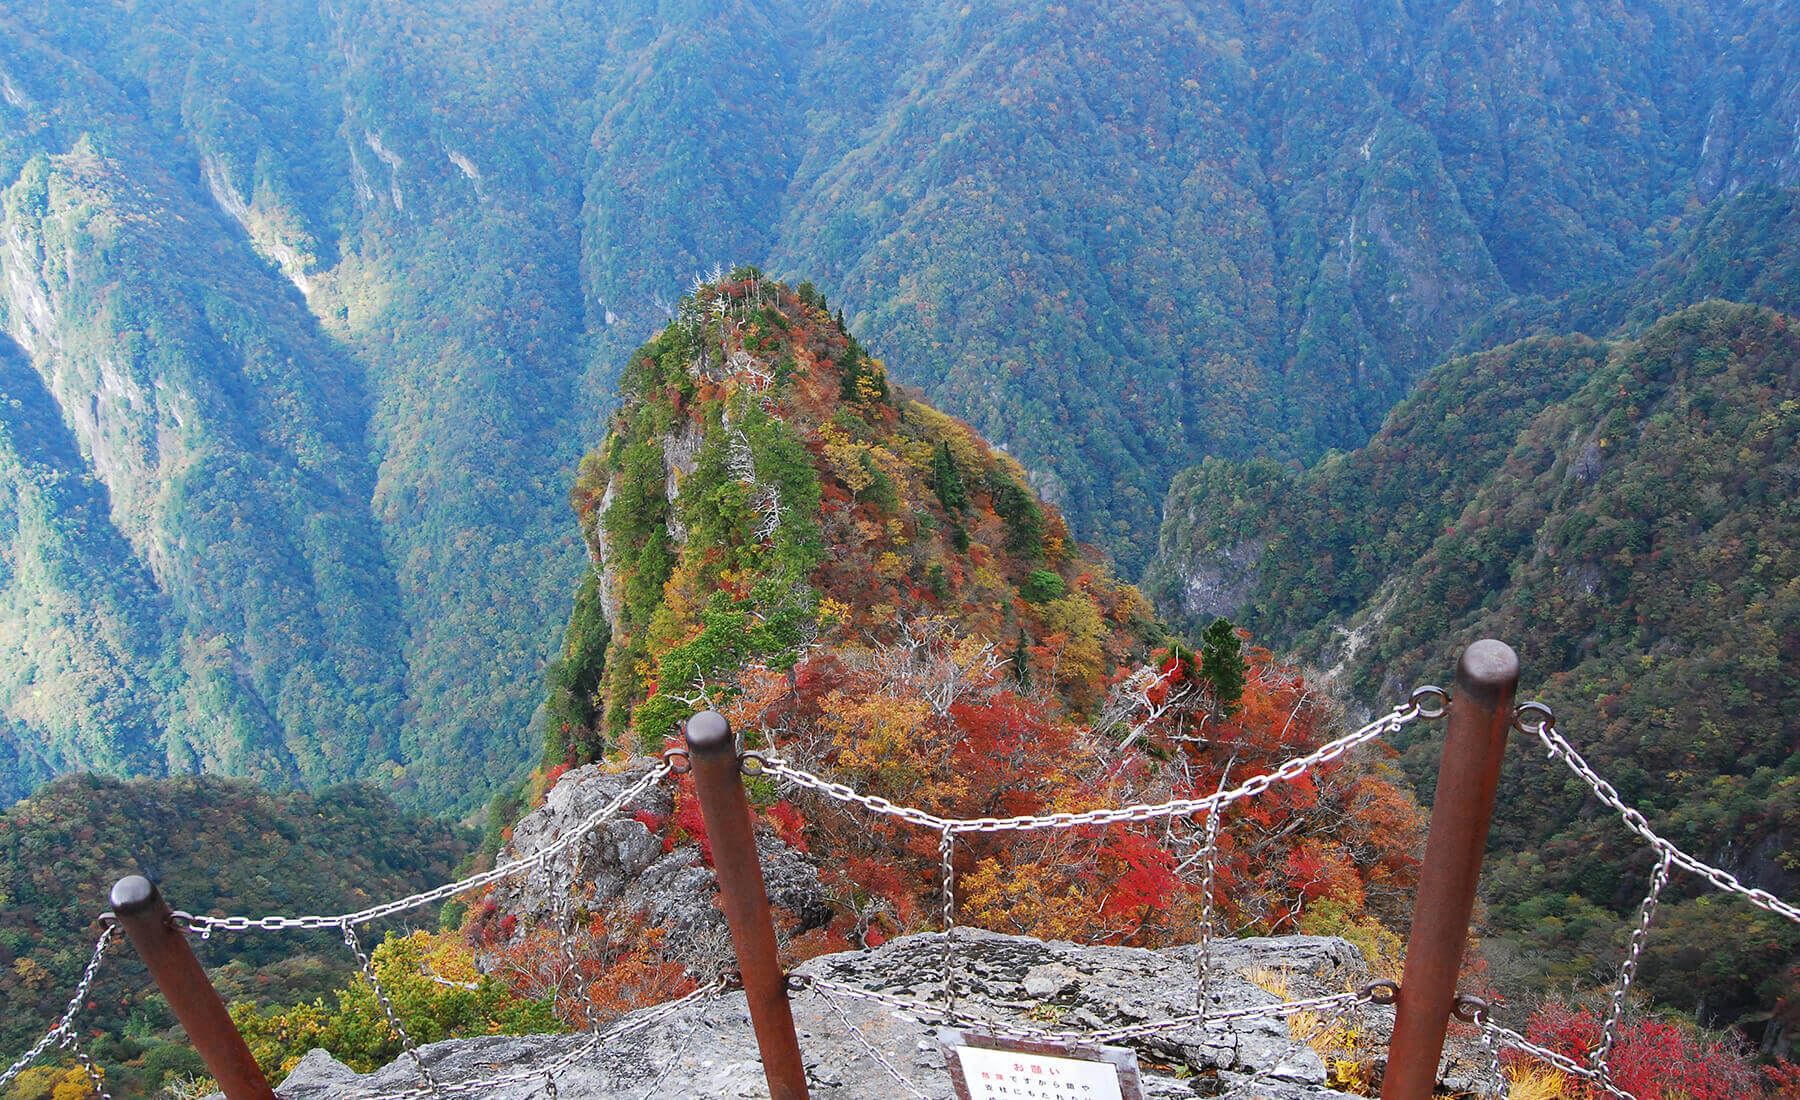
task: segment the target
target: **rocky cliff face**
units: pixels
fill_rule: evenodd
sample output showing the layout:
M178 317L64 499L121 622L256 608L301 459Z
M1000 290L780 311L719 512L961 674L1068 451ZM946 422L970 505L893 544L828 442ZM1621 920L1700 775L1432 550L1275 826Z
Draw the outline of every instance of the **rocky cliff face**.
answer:
M687 965L708 978L726 965L729 953L726 920L715 902L718 880L696 843L669 845L639 817L666 819L675 808L670 788L661 784L639 796L629 816L618 816L589 831L568 854L553 861L546 873L504 880L489 897L497 916L513 915L517 937L536 924L554 919L562 898L572 895L580 908L615 921L642 921L649 927L661 929ZM649 764L640 762L615 772L594 764L567 772L546 797L545 804L518 822L501 860L529 857L561 839L643 776ZM773 904L786 916L784 931L796 933L828 924L832 915L816 866L765 827L759 830L758 843L765 883Z
M1080 1031L1140 1023L1192 1011L1197 991L1198 946L1154 950L1083 946L963 929L956 934L961 1009L971 1016L1025 1026ZM580 1057L555 1074L556 1095L567 1100L661 1100L768 1096L742 992L669 1015ZM937 1026L872 1000L823 992L815 985L793 996L794 1015L813 1097L826 1100L908 1095L936 1100L952 1096ZM1255 1081L1249 1095L1277 1100L1321 1100L1350 1097L1327 1086L1325 1066L1280 1020L1256 1020L1174 1030L1135 1042L1148 1098L1207 1097ZM1219 942L1212 946L1211 1002L1220 1013L1277 1002L1248 975L1282 973L1292 997L1340 992L1365 980L1361 956L1353 946L1333 937L1280 937ZM822 956L798 967L796 973L899 997L930 1000L942 972L942 936L926 934L899 938L874 951ZM455 1040L422 1048L422 1060L440 1082L546 1071L584 1042L580 1035ZM276 1090L286 1100L329 1100L358 1092L389 1093L420 1083L409 1058L361 1076L316 1050ZM510 1100L542 1091L543 1076L485 1093ZM1361 1009L1369 1029L1381 1032L1391 1023L1391 1009ZM902 1085L874 1056L877 1051L907 1081ZM620 1023L648 1020L654 1008Z

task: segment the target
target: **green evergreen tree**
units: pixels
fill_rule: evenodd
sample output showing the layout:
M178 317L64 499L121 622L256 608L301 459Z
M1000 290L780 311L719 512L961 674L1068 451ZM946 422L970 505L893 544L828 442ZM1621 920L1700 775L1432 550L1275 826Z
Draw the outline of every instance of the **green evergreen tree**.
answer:
M1212 687L1214 697L1225 714L1232 714L1240 704L1246 682L1247 664L1242 654L1241 643L1232 624L1223 617L1216 619L1203 631L1200 642L1201 664L1201 675Z
M953 513L960 513L967 509L969 502L967 491L956 463L946 442L940 442L934 454L933 465L932 487L946 510Z

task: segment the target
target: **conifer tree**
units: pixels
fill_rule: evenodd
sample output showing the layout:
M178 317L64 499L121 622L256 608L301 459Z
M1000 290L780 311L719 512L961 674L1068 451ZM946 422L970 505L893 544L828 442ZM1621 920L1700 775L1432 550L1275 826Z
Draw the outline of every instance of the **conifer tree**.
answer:
M1241 643L1232 624L1224 616L1214 620L1202 633L1200 642L1201 664L1201 676L1212 686L1214 697L1225 715L1229 715L1236 711L1241 701L1245 688L1247 665L1242 653Z
M932 487L946 510L953 513L959 513L967 509L969 502L966 487L947 442L940 442L934 454L933 465Z

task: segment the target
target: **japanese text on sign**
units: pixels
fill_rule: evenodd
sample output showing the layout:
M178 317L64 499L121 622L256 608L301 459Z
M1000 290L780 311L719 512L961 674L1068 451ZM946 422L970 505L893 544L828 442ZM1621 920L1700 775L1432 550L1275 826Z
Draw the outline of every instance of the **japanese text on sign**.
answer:
M1108 1063L962 1046L957 1049L970 1100L1122 1100L1117 1069Z

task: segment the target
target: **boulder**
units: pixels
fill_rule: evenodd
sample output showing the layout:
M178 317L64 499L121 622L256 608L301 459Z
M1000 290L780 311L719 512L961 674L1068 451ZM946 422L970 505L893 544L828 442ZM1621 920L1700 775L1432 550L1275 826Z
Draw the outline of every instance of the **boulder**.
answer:
M556 857L545 870L513 876L496 884L488 898L499 914L516 916L515 935L522 936L535 924L554 920L559 897L570 896L583 910L622 919L641 918L648 926L664 928L668 943L700 945L689 959L698 969L711 972L728 935L724 915L715 904L718 882L695 844L684 844L665 852L662 837L636 818L638 810L664 819L674 810L671 789L664 783L648 789L628 808L588 832L567 855ZM502 861L525 858L559 841L643 777L651 765L642 760L615 772L593 764L566 772L548 794L545 803L516 823L510 844L499 854ZM772 903L790 917L788 931L798 932L827 925L833 915L815 864L764 826L758 829L757 840L765 882Z
M744 996L736 991L674 1012L650 1008L620 1022L644 1025L595 1045L585 1036L487 1037L431 1044L417 1053L439 1083L527 1076L510 1084L482 1088L485 1096L515 1100L541 1093L552 1075L558 1100L657 1100L768 1097ZM954 939L959 1018L1079 1032L1162 1019L1194 1010L1199 948L1149 950L1040 941L965 928ZM793 1009L812 1096L818 1100L898 1096L948 1100L952 1095L935 1015L810 985L793 996ZM1349 1095L1326 1087L1323 1064L1280 1020L1254 1019L1180 1028L1131 1040L1144 1070L1145 1096L1160 1098L1217 1096L1254 1081L1243 1095L1274 1100L1348 1100ZM1213 944L1209 1003L1220 1013L1277 1001L1244 975L1253 968L1282 973L1293 997L1339 992L1361 980L1360 954L1345 941L1317 936L1221 941ZM796 967L796 974L843 983L860 991L928 1002L941 994L945 938L935 933L899 938L875 950L823 956ZM393 1093L423 1084L410 1058L361 1076L316 1050L303 1059L277 1091L286 1100L322 1100ZM1377 1031L1391 1024L1391 1010L1368 1006L1358 1010Z
M637 878L663 855L662 839L633 816L638 809L665 818L673 811L672 793L666 784L657 784L641 794L635 804L592 830L571 851L578 856L585 905L601 909L620 897ZM595 764L567 771L547 794L545 803L515 824L511 841L500 853L501 862L527 857L554 844L644 776L651 764L641 761L617 772ZM503 912L517 916L521 922L550 918L569 863L567 856L554 861L554 873L517 874L496 884L489 898Z

